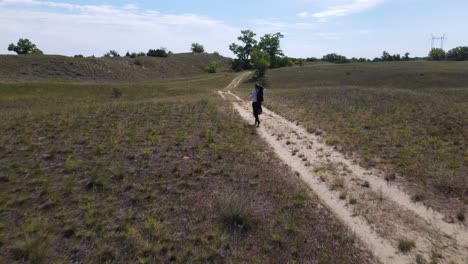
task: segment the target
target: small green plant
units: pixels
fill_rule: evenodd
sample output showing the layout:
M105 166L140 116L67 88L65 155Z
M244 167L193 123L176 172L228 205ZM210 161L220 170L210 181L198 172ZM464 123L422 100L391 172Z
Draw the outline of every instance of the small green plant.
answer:
M358 204L356 203L358 202L356 198L351 197L349 200L349 203L352 205Z
M421 255L417 254L419 255L416 255L416 264L427 264L427 262L425 258Z
M333 181L333 182L330 188L332 190L336 190L341 189L345 187L345 183L344 178L340 177L336 177Z
M250 200L248 196L230 192L225 192L219 200L218 206L222 221L227 229L233 232L240 232L242 233L250 231L253 227L253 219L250 212Z
M370 188L370 184L369 181L364 181L361 186L365 188Z
M342 200L346 200L347 196L347 192L341 192L339 198Z
M115 98L120 98L122 95L122 90L118 88L113 88L112 92L112 96Z
M294 206L298 206L299 207L304 205L307 198L307 192L303 189L302 189L295 191L293 194L292 201Z
M464 222L465 220L465 216L464 211L461 211L457 213L457 218L460 222Z
M416 247L416 245L414 241L406 240L401 240L399 243L398 247L401 252L408 252L412 250L412 249Z
M425 200L426 198L425 192L423 190L419 190L413 195L412 200L415 202L421 202Z
M326 138L326 142L331 145L335 145L340 142L340 137L335 135L334 136L330 136Z
M143 66L143 61L141 59L137 58L134 60L134 64L138 66L142 66L141 67Z
M25 235L24 239L16 242L11 249L11 253L16 260L26 261L30 263L44 263L47 259L49 243L47 239L37 237L33 238Z

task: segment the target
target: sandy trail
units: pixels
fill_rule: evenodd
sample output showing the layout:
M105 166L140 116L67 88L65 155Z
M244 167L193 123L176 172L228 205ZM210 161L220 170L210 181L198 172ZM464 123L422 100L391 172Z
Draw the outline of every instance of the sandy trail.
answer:
M415 263L417 254L429 261L435 260L439 263L468 263L468 230L460 224L451 224L443 221L443 215L420 204L414 203L408 194L384 180L385 176L383 172L366 169L348 159L328 145L322 137L307 132L304 128L289 121L264 107L264 113L261 117L262 123L258 131L259 135L272 147L275 152L285 163L291 167L331 211L346 224L371 252L383 263ZM249 102L244 101L231 91L250 73L246 72L237 77L224 89L218 92L223 99L232 102L234 108L246 122L254 122ZM409 252L403 254L399 249L399 243L404 240L414 241L417 246Z

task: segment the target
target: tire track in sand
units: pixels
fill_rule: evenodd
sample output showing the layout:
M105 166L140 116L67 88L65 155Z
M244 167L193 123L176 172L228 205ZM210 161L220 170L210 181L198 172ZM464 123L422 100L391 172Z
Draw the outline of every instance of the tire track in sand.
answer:
M364 244L383 263L415 263L417 254L428 260L436 260L440 263L468 263L468 231L464 226L457 224L451 224L444 222L441 214L422 205L412 202L410 196L402 191L396 186L385 181L383 173L375 170L368 170L354 163L325 143L324 139L319 136L309 133L303 128L264 108L262 124L258 131L259 135L272 147L277 155L288 165L293 169L331 211L347 225ZM218 92L223 99L231 102L234 108L246 122L252 122L253 118L250 109L250 103L244 101L231 92L250 73L246 72L237 77L224 89ZM414 241L417 247L406 253L399 252L399 243L404 240Z

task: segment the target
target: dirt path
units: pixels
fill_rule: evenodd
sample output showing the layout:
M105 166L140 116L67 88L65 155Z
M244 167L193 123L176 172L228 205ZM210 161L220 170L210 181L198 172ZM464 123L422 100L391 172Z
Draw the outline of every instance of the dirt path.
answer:
M303 128L264 108L264 113L261 117L262 123L258 131L259 135L272 147L277 155L299 176L334 214L341 219L382 263L416 263L417 257L438 263L453 263L468 264L468 231L463 225L446 223L441 214L411 200L410 196L384 180L385 175L379 171L366 169L347 159L340 153L325 143L324 139L314 134L309 133ZM218 93L225 100L231 101L235 109L246 122L253 123L253 118L250 107L250 103L242 100L231 91L250 73L244 73L232 81L230 85ZM402 253L399 247L404 246L402 241L415 241L415 247L408 252Z

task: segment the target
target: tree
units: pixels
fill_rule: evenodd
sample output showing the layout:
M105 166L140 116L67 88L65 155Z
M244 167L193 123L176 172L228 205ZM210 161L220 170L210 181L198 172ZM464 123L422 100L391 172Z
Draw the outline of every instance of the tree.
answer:
M279 31L278 33L272 34L267 34L262 37L258 45L259 49L268 54L270 58L270 63L271 63L270 67L273 68L280 67L281 65L281 56L284 56L283 52L280 48L280 39L284 37Z
M20 38L16 45L12 43L8 46L8 51L13 51L17 53L18 55L31 54L38 55L42 55L43 53L42 51L38 49L36 45L32 43L29 39L24 39Z
M346 57L335 53L330 53L332 54L328 54L324 56L323 55L322 61L334 63L340 64L345 63L349 63L349 61Z
M198 43L192 43L191 47L191 51L195 53L203 53L204 51L204 46Z
M146 55L148 56L155 57L167 57L168 55L167 50L164 48L160 48L162 49L155 49L157 50L151 49L150 49Z
M276 57L276 67L290 67L294 65L295 63L293 59L289 57L285 56L283 57ZM270 61L272 60L270 56ZM273 68L272 66L269 67Z
M468 47L464 46L466 47L457 47L448 51L447 54L447 59L452 60L461 61L468 60Z
M403 60L408 61L410 60L410 56L409 58L410 53L406 52L403 58Z
M113 50L111 50L103 55L105 56L103 57L120 57L120 55L117 51Z
M297 65L302 67L304 65L305 61L305 59L301 58L300 58L296 60L296 63Z
M256 71L256 74L257 78L261 78L265 76L267 70L270 66L270 58L269 54L259 49L255 49L251 52L252 62L253 67Z
M434 48L430 51L429 56L432 60L438 61L445 60L446 58L446 52L442 49L438 48Z
M392 61L393 59L393 58L388 52L384 51L383 52L382 57L382 61Z
M250 65L251 53L256 46L258 41L254 38L256 35L253 31L249 30L242 30L241 33L242 35L236 38L244 44L242 46L235 44L237 43L232 43L229 47L229 48L238 58L237 57L237 62L233 62L242 68L247 69Z

